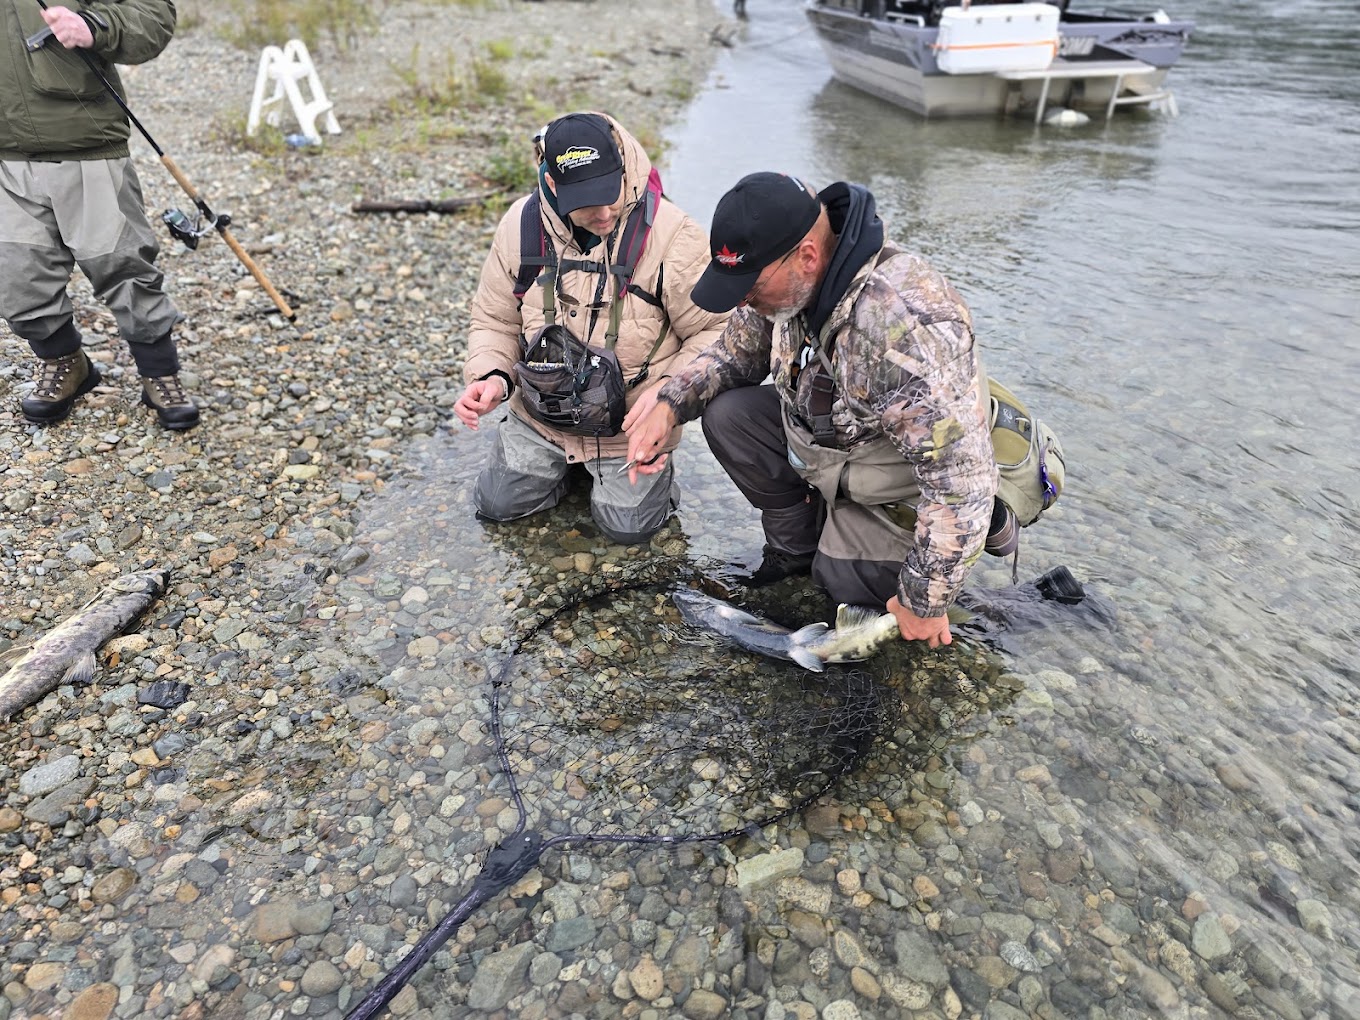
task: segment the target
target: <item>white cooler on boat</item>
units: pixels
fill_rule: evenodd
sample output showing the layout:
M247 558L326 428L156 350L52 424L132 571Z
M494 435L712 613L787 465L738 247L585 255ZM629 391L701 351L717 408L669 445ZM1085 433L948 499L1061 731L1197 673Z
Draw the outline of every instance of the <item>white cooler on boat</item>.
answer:
M1041 70L1049 66L1058 52L1060 8L1046 3L1014 3L945 8L941 15L935 48L938 67L947 74L982 74L1003 71Z

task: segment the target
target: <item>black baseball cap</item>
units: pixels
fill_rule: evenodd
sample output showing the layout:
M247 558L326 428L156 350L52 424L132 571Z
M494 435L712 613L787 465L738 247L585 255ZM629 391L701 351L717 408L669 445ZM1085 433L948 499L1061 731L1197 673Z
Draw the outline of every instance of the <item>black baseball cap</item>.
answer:
M725 312L737 307L754 286L761 271L790 252L815 224L821 211L820 199L802 182L786 173L759 172L745 176L720 199L714 214L710 235L711 262L691 292L691 298L699 307L712 312Z
M555 194L557 210L564 216L583 207L612 205L620 198L623 170L622 159L609 122L599 114L575 113L560 117L547 128L543 141L547 171L556 187Z

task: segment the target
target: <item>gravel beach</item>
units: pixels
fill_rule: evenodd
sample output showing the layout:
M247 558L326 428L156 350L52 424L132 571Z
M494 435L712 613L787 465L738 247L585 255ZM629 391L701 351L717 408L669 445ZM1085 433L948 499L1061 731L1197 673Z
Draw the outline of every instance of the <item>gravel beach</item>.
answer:
M161 262L184 321L178 332L186 384L204 412L201 426L185 434L164 432L137 400L136 372L111 318L78 275L72 288L88 350L107 380L57 428L27 425L16 406L34 374L28 347L7 331L0 338L0 650L42 636L114 577L152 562L171 571L170 591L128 635L106 649L92 687L59 690L0 729L0 1017L214 1016L338 1015L336 990L362 991L385 951L313 952L329 927L329 900L355 888L356 876L252 914L279 873L279 840L254 880L219 900L211 894L229 859L205 848L256 809L308 813L309 770L345 752L345 740L313 742L338 719L323 703L343 698L297 662L346 611L334 582L364 556L351 541L368 505L404 470L410 445L442 431L458 394L469 299L499 210L417 216L352 213L356 199L443 199L496 192L499 160L528 161L530 135L555 113L590 107L615 113L662 159L656 140L702 81L714 54L711 32L731 27L711 3L499 2L479 4L388 3L342 47L325 31L312 53L344 132L316 150L241 140L260 53L224 42L238 27L224 5L181 3L181 31L161 59L125 72L132 109L216 211L231 213L236 236L299 312L291 327L215 235L192 253L165 237ZM193 206L136 135L133 149L152 218L165 208ZM499 570L474 558L442 572L442 582L465 591ZM369 750L388 723L373 723L344 763L385 774ZM384 888L397 877L397 904L413 882L380 862ZM344 791L329 825L346 825ZM307 739L280 756L295 730ZM341 706L338 734L355 720ZM288 949L268 962L281 934ZM459 708L469 720L484 703Z
M346 523L399 468L405 445L442 427L459 392L468 307L499 210L451 215L357 214L350 207L358 199L442 199L495 193L488 175L502 156L528 162L531 135L555 111L590 107L610 110L654 148L666 124L701 83L712 56L711 32L725 23L708 1L639 5L618 1L383 5L375 27L341 50L324 39L313 54L344 131L319 150L240 145L259 55L224 43L231 13L218 5L181 3L183 28L162 58L125 71L132 109L216 211L231 214L233 233L299 313L294 329L212 232L194 253L165 236L161 259L170 292L186 317L177 331L187 387L203 410L203 426L182 436L162 431L138 401L137 375L112 319L78 274L71 287L88 349L107 380L60 427L28 426L17 408L35 373L28 347L0 325L0 649L37 635L75 610L104 581L150 560L171 570L176 580L168 603L208 627L184 597L214 590L214 621L276 608L256 602L257 556L276 560L306 517ZM498 98L473 92L462 105L423 104L411 89L461 74L480 59L505 79ZM151 217L173 205L192 212L192 204L134 133L134 151ZM37 752L27 725L3 731L11 767ZM157 652L168 676L182 670L172 639ZM162 629L181 640L189 636L178 624Z

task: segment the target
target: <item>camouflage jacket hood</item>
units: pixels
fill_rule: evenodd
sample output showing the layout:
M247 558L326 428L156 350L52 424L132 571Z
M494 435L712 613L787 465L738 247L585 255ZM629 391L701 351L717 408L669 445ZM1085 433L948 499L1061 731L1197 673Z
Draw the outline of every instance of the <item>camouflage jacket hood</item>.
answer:
M36 0L0 0L0 97L0 159L51 161L120 158L128 155L129 125L125 114L77 52L66 49L53 39L32 54L26 50L25 38L47 27ZM89 16L96 25L93 47L85 51L121 96L126 96L114 64L139 64L158 56L171 40L177 20L172 0L99 0L85 4L72 0L63 5Z
M987 391L967 305L947 280L924 259L889 242L876 247L844 280L835 267L855 263L875 220L871 201L844 206L859 209L859 240L844 226L813 308L777 328L747 307L737 309L719 341L663 387L658 397L675 407L678 421L693 420L716 395L735 386L759 384L770 374L782 404L798 419L809 421L813 413L812 376L805 366L817 357L813 345L820 342L830 361L835 391L831 412L836 446L844 450L883 439L893 445L921 488L914 544L905 558L899 578L899 598L921 616L940 616L954 600L985 539L997 482L997 472L989 434ZM831 186L822 197L853 199ZM812 332L811 316L825 319L820 331Z
M667 335L649 364L649 379L655 381L675 373L718 337L727 317L700 310L688 296L710 259L707 237L697 223L664 197L633 278L636 285L660 301L657 305L632 292L624 296L619 338L615 350L626 380L638 374L664 326ZM516 201L499 222L472 304L468 353L463 372L466 383L500 371L513 381L526 336L532 336L545 321L543 288L534 284L520 303L512 288L520 263L520 222L527 196ZM618 229L606 240L587 235L583 251L570 224L560 216L541 184L541 221L559 259L601 262L614 259L628 214L644 196L652 164L640 142L608 116L623 159L625 202ZM608 321L608 289L600 273L572 269L563 271L558 278L557 320L590 344L603 347ZM580 462L626 454L627 438L624 434L598 441L554 431L527 416L516 390L509 405L534 428L564 450L569 461ZM651 384L645 383L627 391L629 407ZM673 449L681 435L677 427L665 449Z

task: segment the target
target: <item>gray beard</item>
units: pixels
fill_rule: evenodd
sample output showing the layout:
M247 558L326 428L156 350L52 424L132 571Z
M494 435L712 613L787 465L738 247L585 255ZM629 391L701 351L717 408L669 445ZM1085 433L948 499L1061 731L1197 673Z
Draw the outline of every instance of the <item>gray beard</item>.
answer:
M795 303L790 307L781 308L763 317L769 321L777 327L782 327L806 308L816 288L817 280L800 280L791 297Z

